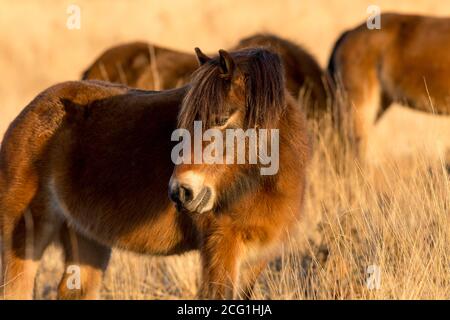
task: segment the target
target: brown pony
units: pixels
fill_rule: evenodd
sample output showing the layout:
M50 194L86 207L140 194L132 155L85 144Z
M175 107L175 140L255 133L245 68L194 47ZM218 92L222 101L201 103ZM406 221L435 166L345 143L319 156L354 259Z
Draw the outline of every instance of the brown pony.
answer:
M116 83L120 83L137 88L154 90L174 88L188 83L190 76L198 67L195 55L158 47L145 43L137 42L110 48L101 55L83 75L83 80L90 79L104 80ZM284 65L286 83L286 87L294 97L302 98L303 104L308 118L320 117L330 104L329 83L327 78L314 57L304 49L293 42L271 34L256 34L243 39L235 46L233 50L256 47L265 47L279 54Z
M332 101L332 96L329 94L331 87L330 81L316 60L310 53L300 46L293 42L271 34L258 34L242 39L234 49L238 49L256 47L266 47L279 54L282 59L285 71L286 83L286 87L294 97L301 97L306 114L308 118L322 118L324 113L330 108Z
M164 90L182 86L188 82L191 75L198 67L198 63L195 55L161 47L142 42L134 42L113 47L107 50L97 58L94 62L82 75L82 80L101 80L126 85L132 87L149 90Z
M421 111L442 115L450 115L450 19L424 16L386 13L381 15L381 29L369 30L365 23L342 34L335 45L329 63L328 70L335 80L344 97L343 112L351 116L347 118L350 140L355 152L362 158L366 147L367 132L373 124L377 122L394 102Z
M44 250L59 233L64 246L67 270L74 266L80 268L81 287L68 286L72 273L66 272L59 285L59 298L96 298L100 287L102 275L107 266L112 247L153 255L171 255L199 249L202 261L201 298L219 298L250 297L256 278L269 259L279 253L280 246L299 216L302 206L309 150L304 118L295 102L285 90L282 66L277 55L263 49L250 49L231 53L220 51L220 55L211 59L197 50L201 65L189 86L161 92L143 91L97 81L66 82L52 87L38 95L13 122L5 135L0 153L0 218L2 253L2 287L5 298L32 298L34 277ZM277 175L261 176L258 170L263 164L224 165L178 164L175 168L170 156L173 149L172 134L175 129L191 129L193 120L202 120L205 128L247 128L254 127L279 129L279 169ZM172 203L167 195L170 180L169 192Z

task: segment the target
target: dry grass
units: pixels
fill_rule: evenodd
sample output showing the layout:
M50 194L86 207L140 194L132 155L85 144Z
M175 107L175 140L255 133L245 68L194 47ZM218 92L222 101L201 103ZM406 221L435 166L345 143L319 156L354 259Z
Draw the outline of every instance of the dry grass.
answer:
M372 161L363 171L356 167L339 177L331 170L333 161L321 139L316 145L316 152L312 163L305 212L299 224L299 234L291 238L279 261L274 261L258 282L256 298L289 299L381 299L450 298L450 264L448 250L450 243L449 209L450 205L450 182L442 156L445 149L450 143L450 119L417 113L395 106L371 133L369 156ZM439 1L420 0L410 1L321 0L309 1L216 1L212 2L175 0L171 1L80 1L20 1L0 0L0 37L1 41L0 66L3 76L0 80L0 136L14 117L38 92L56 82L78 78L84 68L105 48L116 43L140 39L183 50L199 46L208 51L231 46L241 37L260 31L271 31L301 43L318 57L324 67L334 41L341 32L365 19L368 4L379 4L383 10L450 15L450 5ZM104 298L148 299L159 298L194 298L198 284L198 256L194 254L165 258L145 257L115 250L102 293ZM62 272L59 249L51 247L46 255L37 281L37 298L54 298L56 283ZM67 5L74 2L81 6L82 22L80 31L65 29ZM380 266L382 284L378 290L369 290L366 285L368 265Z

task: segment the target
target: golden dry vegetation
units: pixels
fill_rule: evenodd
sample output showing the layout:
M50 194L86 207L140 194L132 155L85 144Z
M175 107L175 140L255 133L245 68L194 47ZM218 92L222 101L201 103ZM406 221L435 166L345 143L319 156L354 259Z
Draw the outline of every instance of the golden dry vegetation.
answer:
M343 177L333 173L333 160L321 140L316 143L304 215L299 223L299 232L286 246L280 259L273 262L259 280L255 297L277 299L338 299L385 298L389 299L450 298L450 222L448 217L450 205L450 182L444 157L445 150L450 146L450 118L421 114L396 105L370 134L369 165L366 169L353 168ZM105 1L28 1L0 0L0 71L0 137L20 110L40 91L57 82L79 78L84 68L108 46L127 41L143 40L190 52L196 45L209 52L231 46L241 37L262 31L273 32L300 43L317 57L322 66L326 66L333 43L342 31L361 22L366 18L368 5L377 4L384 11L409 12L450 16L450 2L425 0L403 1L328 0L300 1L241 0L221 1ZM198 257L195 253L177 257L156 258L115 251L106 276L102 294L103 298L194 298L199 280ZM36 291L38 298L54 298L56 285L62 271L59 249L55 246L48 250L39 273ZM67 8L72 2L81 6L81 30L66 29ZM366 284L369 265L377 265L381 273L381 284L378 290L369 290Z

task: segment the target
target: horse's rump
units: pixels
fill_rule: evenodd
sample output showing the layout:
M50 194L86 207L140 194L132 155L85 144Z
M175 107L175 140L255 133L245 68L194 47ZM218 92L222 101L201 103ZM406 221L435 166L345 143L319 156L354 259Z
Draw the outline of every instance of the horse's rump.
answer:
M96 59L88 69L82 74L82 80L95 79L124 84L131 87L150 90L163 90L178 87L187 83L189 76L198 66L195 56L190 54L166 48L143 42L133 42L116 46L108 49Z

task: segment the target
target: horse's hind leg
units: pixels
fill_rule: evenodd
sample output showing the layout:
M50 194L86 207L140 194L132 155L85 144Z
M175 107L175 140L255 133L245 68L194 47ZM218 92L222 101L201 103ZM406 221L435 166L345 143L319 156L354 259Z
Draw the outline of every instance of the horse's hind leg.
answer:
M33 299L35 277L38 266L44 251L53 238L54 233L58 226L58 222L47 215L46 204L41 201L36 199L28 206L21 206L19 199L25 200L25 198L17 197L14 202L9 202L8 195L3 197L1 205L2 211L1 237L2 243L2 261L0 290L2 299ZM15 195L21 195L20 192Z
M58 299L98 299L101 287L103 275L107 267L111 253L111 249L83 236L66 225L61 228L61 239L65 255L65 267L64 274L59 284L58 291Z
M338 83L343 95L339 104L340 112L340 129L350 156L357 160L362 164L366 159L368 133L372 128L376 118L381 116L385 110L379 111L384 98L385 109L389 106L387 95L383 95L378 73L372 60L362 61L360 67L343 63Z
M388 93L383 90L382 91L380 95L380 104L375 117L374 123L377 124L378 122L382 117L388 109L392 104L393 103L393 99L390 97Z

